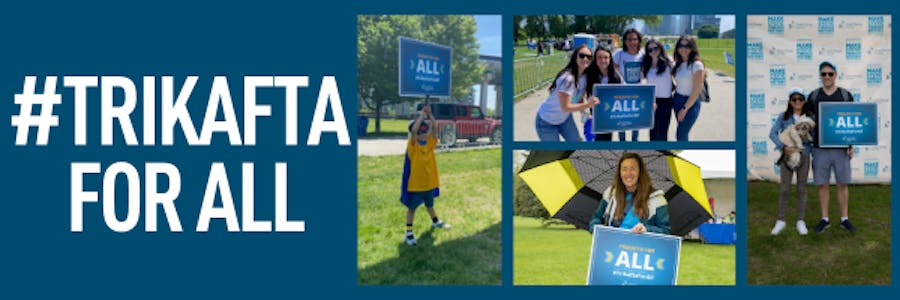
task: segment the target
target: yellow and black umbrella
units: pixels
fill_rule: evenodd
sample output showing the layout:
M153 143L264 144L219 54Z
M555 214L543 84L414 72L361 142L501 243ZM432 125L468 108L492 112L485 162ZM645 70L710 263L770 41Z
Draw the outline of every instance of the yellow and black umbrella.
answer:
M637 151L615 150L580 150L558 151L535 150L530 152L518 174L534 193L550 215L586 230L591 218L598 206L604 190L612 185L620 157L626 152L634 152L642 157L650 175L654 188L666 191L672 235L683 235L710 219L712 215L699 167L669 151L641 150Z

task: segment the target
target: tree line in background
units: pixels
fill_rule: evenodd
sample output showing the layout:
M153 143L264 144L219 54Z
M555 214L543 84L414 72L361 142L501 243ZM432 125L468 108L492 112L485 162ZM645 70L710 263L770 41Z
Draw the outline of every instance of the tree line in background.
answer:
M469 96L471 86L481 81L485 66L478 61L480 47L475 36L477 25L473 16L463 15L363 15L358 17L358 98L361 105L361 110L365 109L375 113L375 131L381 133L380 123L382 108L388 105L405 102L420 101L420 98L399 97L398 89L398 51L399 37L404 36L450 47L452 50L451 99L463 99Z
M656 15L592 16L554 15L535 15L531 16L514 16L514 36L515 42L523 41L529 38L536 38L540 39L551 38L564 38L573 33L589 33L587 34L610 33L621 34L627 29L626 26L634 20L643 20L649 26L656 26L661 22L662 16Z

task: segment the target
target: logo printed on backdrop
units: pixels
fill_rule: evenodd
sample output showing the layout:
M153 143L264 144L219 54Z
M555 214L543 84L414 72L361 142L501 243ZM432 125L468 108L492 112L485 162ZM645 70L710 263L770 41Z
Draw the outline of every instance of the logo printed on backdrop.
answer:
M857 31L861 30L864 25L862 22L851 21L845 20L841 20L839 23L838 27L840 30L849 31Z
M878 47L870 47L866 54L870 56L883 56L887 58L890 58L891 54L891 50L890 48Z
M752 154L755 156L763 156L763 157L768 155L767 146L767 140L768 139L764 138L754 137L756 138L753 138L751 143L752 149Z
M796 59L799 61L811 61L813 56L813 43L811 39L798 39L796 42L796 52L797 54Z
M861 102L862 98L861 93L861 89L859 88L849 88L848 90L854 99L854 102ZM872 101L866 101L869 102L874 102Z
M764 90L758 89L750 91L748 98L750 111L766 111L766 103Z
M847 39L845 45L846 60L851 61L857 61L861 60L862 52L861 39L855 38L853 39Z
M879 161L876 157L872 159L866 159L864 162L864 177L877 177L879 172Z
M818 19L818 34L821 36L828 36L833 35L834 31L834 16L819 16Z
M764 58L764 51L763 44L761 39L753 39L749 40L747 44L748 60L757 61L762 61Z
M881 86L882 80L882 66L879 64L868 64L866 72L866 80L867 86L872 87L876 87Z
M838 46L839 47L823 47L819 48L818 55L821 56L832 57L841 55L843 51L843 48Z
M768 19L768 33L771 34L778 34L780 35L784 33L784 17L782 16L769 16Z
M868 19L868 33L871 34L883 34L884 32L884 16L869 16Z
M794 31L798 31L807 30L813 27L813 23L808 23L792 20L791 20L788 26L788 29Z
M782 64L775 64L770 66L769 72L770 84L772 86L784 86L786 82L785 66Z
M789 81L802 83L809 81L813 81L816 79L818 79L816 75L811 73L792 73L789 77Z

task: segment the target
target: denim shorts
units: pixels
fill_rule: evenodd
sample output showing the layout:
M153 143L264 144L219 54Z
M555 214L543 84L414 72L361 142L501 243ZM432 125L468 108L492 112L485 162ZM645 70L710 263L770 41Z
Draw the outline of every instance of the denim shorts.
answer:
M813 182L816 185L823 185L828 184L830 180L831 171L833 168L837 184L849 184L851 180L851 172L850 159L846 148L825 149L821 148L812 148L812 154Z

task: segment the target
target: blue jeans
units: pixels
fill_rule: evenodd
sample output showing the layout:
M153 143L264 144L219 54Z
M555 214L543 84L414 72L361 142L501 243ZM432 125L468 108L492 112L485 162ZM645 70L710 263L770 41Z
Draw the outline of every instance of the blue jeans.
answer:
M655 113L654 126L650 133L650 141L667 141L667 137L669 129L669 126L672 114L673 106L672 98L656 98L657 107Z
M676 129L676 141L688 141L689 134L699 115L701 102L696 100L692 107L687 112L683 121L679 122ZM684 107L689 97L676 93L674 94L673 101L673 110L677 116L678 112Z
M535 123L536 131L540 141L560 141L559 137L561 134L565 141L582 141L578 130L571 113L563 123L556 125L551 124L545 121L537 114Z

